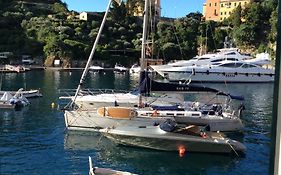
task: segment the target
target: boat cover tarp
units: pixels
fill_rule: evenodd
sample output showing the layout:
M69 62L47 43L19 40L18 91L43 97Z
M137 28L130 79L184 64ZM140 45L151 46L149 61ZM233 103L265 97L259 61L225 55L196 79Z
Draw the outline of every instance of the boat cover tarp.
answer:
M176 122L174 120L168 119L167 120L160 124L160 126L159 126L161 130L168 132L173 132L176 128Z

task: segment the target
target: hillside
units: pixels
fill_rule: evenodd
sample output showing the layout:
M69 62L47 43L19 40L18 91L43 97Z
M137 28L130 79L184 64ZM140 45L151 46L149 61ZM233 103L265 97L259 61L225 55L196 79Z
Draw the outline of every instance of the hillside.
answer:
M63 62L63 66L81 66L87 59L102 19L103 13L99 14L87 21L79 20L79 13L67 10L67 4L63 3L59 0L27 0L23 1L15 0L0 0L0 52L13 52L14 56L9 59L15 61L20 60L22 54L27 54L42 60L46 66L52 66L54 59L59 59ZM191 13L186 15L186 17L174 20L168 19L157 19L149 22L155 24L151 32L149 39L154 41L152 57L163 58L165 62L175 59L189 59L197 55L199 51L210 52L222 47L225 36L232 38L235 42L236 46L249 53L263 52L266 51L274 55L274 50L276 43L277 6L276 1L264 1L262 2L254 2L244 9L237 9L228 20L218 23L211 21L202 21L202 14L198 13ZM117 62L129 66L138 61L140 56L142 28L141 18L132 16L134 8L130 5L121 3L120 7L115 1L113 4L98 46L95 55L95 59L112 66ZM135 0L127 3L136 3Z
M24 1L12 0L1 0L0 3L1 10L0 21L0 52L8 51L14 53L15 57L14 59L18 59L17 55L29 53L35 53L35 55L43 55L43 44L39 41L34 38L30 38L26 35L27 31L21 24L25 22L37 17L46 18L48 14L57 14L56 8L57 6L64 7L65 11L67 10L62 3L58 0L32 0L34 1L28 0Z

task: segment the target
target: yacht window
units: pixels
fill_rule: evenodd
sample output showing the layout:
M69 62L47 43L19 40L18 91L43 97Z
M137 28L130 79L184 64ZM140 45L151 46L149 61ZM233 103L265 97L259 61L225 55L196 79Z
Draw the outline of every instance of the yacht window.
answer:
M199 60L206 60L210 58L207 57L203 57L201 58L197 59Z
M217 59L215 60L210 61L212 62L219 62L224 60L226 59Z
M249 64L245 64L241 67L244 68L252 68L257 66L250 64Z
M220 67L224 67L233 68L237 68L241 66L243 64L241 63L224 63L226 64L221 64Z
M233 61L240 61L238 59L234 58L226 58L226 60Z
M231 53L227 53L224 55L236 55L236 53L234 52L229 52Z
M216 62L225 61L223 60L234 61L240 61L238 59L234 58L222 58L220 59L212 60L211 62L215 63Z

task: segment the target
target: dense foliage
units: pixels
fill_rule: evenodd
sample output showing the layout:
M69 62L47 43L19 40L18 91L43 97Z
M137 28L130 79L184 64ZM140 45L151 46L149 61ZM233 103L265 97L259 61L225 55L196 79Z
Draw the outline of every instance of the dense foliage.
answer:
M86 21L79 20L78 13L67 9L67 5L59 0L27 0L23 1L13 0L0 0L0 52L10 51L17 55L28 54L43 59L46 65L52 65L53 60L57 58L61 59L65 66L77 66L73 63L87 60L89 54L93 43L97 35L100 24L104 13L95 13L91 19ZM154 19L149 22L154 24L150 31L149 39L153 41L153 56L164 59L166 62L175 59L189 59L200 53L211 51L223 47L223 43L226 36L230 37L238 47L250 52L261 51L268 51L274 54L274 50L276 43L277 4L276 0L267 0L269 1L254 2L243 9L239 7L234 11L229 19L221 23L212 21L203 22L201 13L191 13L180 19ZM127 4L113 2L110 12L95 55L95 60L101 60L107 64L114 64L117 62L128 66L137 61L140 56L142 29L142 18L132 15L139 12L138 4L143 7L143 0L127 0Z
M266 51L272 54L270 55L275 55L276 40L277 30L276 26L277 22L277 0L267 0L261 1L253 2L247 5L245 9L238 7L232 14L226 23L230 26L230 33L232 37L235 41L236 45L247 50L262 52Z

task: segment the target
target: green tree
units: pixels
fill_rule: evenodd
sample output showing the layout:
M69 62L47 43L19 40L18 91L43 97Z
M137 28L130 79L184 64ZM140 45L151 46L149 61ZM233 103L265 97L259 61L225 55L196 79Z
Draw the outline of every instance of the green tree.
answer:
M125 5L123 1L122 1L120 5L115 1L114 2L113 0L112 5L110 16L112 19L114 21L118 23L123 23L125 21L127 13L127 10Z
M238 7L233 11L228 19L229 22L234 29L240 26L242 22L241 20L242 18L242 10L241 5L236 6Z

